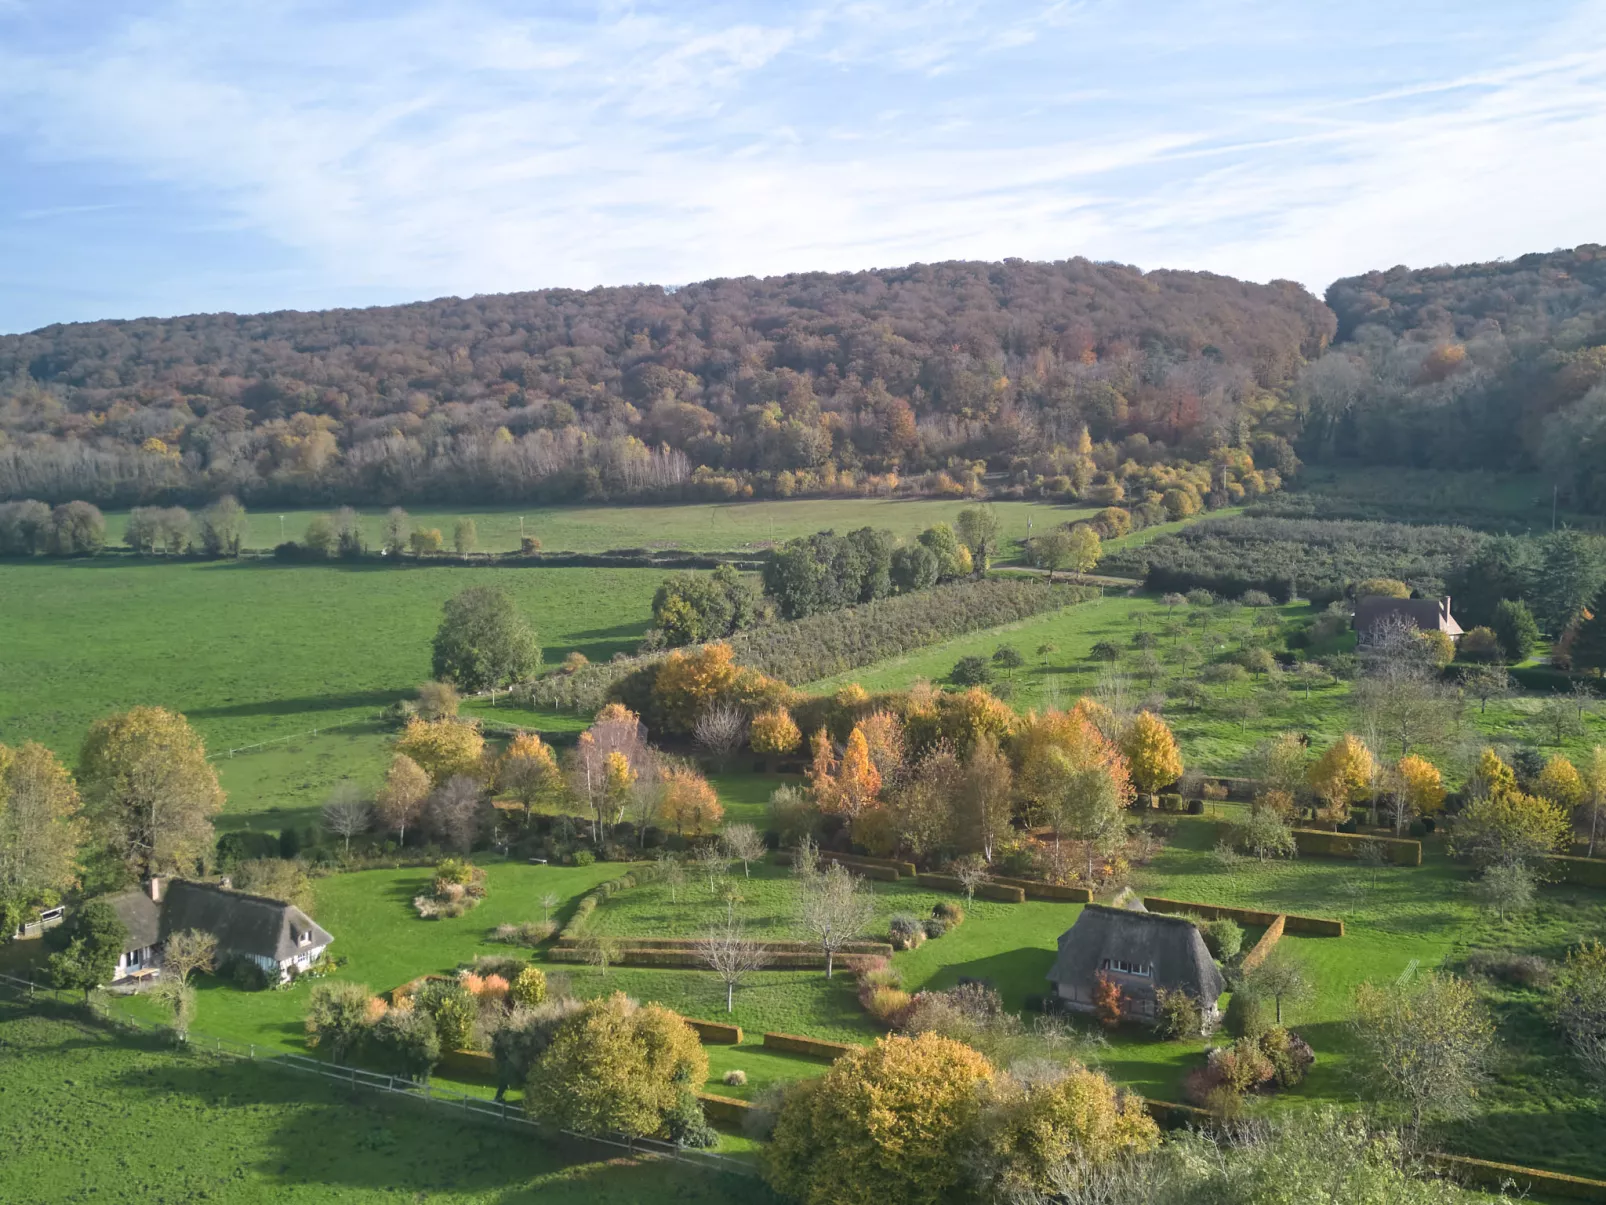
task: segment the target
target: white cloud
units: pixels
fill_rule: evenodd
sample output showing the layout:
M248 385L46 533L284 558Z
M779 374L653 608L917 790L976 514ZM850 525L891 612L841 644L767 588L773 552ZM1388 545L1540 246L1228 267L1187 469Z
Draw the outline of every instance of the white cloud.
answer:
M1196 38L1162 15L1134 21L1127 6L1060 4L1004 13L995 5L833 3L729 20L716 12L604 9L583 19L534 19L444 3L364 20L247 5L178 5L112 30L101 43L65 51L0 41L0 124L41 160L86 163L182 189L210 205L219 223L294 249L331 288L364 285L419 295L879 265L954 257L1117 258L1153 266L1198 266L1258 279L1289 276L1320 288L1336 275L1394 263L1476 259L1601 238L1597 177L1606 139L1606 6L1585 4L1536 36L1490 51L1493 35L1435 42L1394 32L1367 50L1361 13L1327 53L1284 61L1311 31L1282 5L1196 5Z

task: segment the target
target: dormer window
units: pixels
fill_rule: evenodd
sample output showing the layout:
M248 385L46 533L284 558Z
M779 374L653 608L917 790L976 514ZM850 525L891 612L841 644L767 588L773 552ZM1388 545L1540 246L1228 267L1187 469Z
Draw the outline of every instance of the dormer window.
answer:
M307 946L311 944L311 935L309 931L303 931L297 935L298 946Z
M1120 959L1105 958L1102 962L1101 969L1141 977L1152 978L1152 966L1147 964L1140 964Z

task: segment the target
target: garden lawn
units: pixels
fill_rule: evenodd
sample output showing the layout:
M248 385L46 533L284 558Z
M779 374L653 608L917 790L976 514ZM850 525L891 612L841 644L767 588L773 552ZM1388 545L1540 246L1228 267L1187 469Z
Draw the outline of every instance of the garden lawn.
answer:
M579 1144L562 1148L533 1135L455 1118L445 1109L343 1089L327 1081L253 1064L174 1051L167 1042L115 1036L101 1029L0 1005L0 1200L33 1205L83 1201L210 1201L230 1205L367 1205L404 1199L454 1205L626 1205L638 1202L699 1202L722 1205L769 1199L760 1183L661 1160L619 1158L613 1150Z
M977 503L966 500L914 499L807 499L640 506L585 506L409 511L415 529L437 527L450 549L455 524L461 517L474 520L480 552L517 551L522 535L538 538L544 551L600 552L614 549L663 548L715 551L750 549L831 528L841 533L865 526L887 529L906 539L939 522L953 523L960 511ZM1029 517L1037 530L1092 514L1096 508L1064 506L1045 502L1002 501L993 503L1006 541L1025 537ZM250 514L247 547L269 549L285 539L300 540L311 518L329 511L285 511L282 530L278 511ZM370 546L381 544L386 510L370 507L360 512ZM120 542L127 513L108 514L108 541Z

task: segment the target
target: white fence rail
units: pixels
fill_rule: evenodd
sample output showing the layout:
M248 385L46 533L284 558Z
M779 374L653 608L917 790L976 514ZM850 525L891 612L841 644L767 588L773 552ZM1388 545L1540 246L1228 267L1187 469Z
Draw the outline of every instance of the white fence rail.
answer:
M748 1162L655 1139L583 1134L558 1128L530 1119L518 1105L477 1096L425 1080L416 1081L206 1034L190 1031L183 1040L184 1049L268 1065L326 1079L350 1087L418 1101L428 1106L529 1131L548 1139L604 1147L637 1155L650 1154L713 1170L752 1177L758 1169ZM85 1003L79 995L0 972L0 992L28 1006L42 999L76 1006ZM110 1024L143 1032L162 1033L165 1028L113 1009L106 1001L90 999L89 1007L94 1016Z

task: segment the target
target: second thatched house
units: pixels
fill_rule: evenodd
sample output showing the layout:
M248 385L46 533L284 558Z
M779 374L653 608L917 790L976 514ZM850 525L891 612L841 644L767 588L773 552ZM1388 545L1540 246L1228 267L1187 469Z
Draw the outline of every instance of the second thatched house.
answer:
M148 972L160 965L160 949L170 935L190 929L210 934L216 939L218 964L242 959L257 964L271 981L281 981L307 969L320 958L334 938L297 907L286 902L235 891L224 886L185 880L152 879L143 890L133 890L106 898L128 930L128 949L121 955L113 981Z
M1104 975L1121 989L1127 1017L1152 1024L1156 1014L1156 989L1187 992L1197 1000L1202 1013L1210 1020L1217 1018L1217 1001L1225 989L1224 980L1195 925L1185 918L1097 905L1087 905L1073 926L1059 938L1057 959L1047 975L1064 1007L1077 1011L1093 1012L1098 978Z

